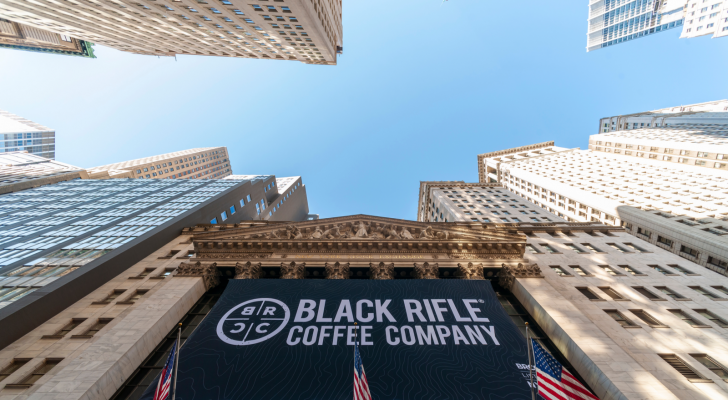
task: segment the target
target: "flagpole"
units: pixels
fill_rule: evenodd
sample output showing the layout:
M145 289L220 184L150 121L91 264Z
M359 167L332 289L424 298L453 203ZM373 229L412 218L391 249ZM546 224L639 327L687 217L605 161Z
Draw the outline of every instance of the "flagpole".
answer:
M532 367L532 346L530 338L530 335L528 327L528 322L525 322L526 330L527 345L527 349L529 364L529 372L530 384L531 394L532 400L536 400L535 392L534 391ZM534 362L535 365L535 359Z
M182 323L178 323L178 334L176 346L176 351L174 363L174 375L172 385L172 395L171 400L175 400L176 394L176 386L178 366L178 362L180 349L181 335L181 331Z

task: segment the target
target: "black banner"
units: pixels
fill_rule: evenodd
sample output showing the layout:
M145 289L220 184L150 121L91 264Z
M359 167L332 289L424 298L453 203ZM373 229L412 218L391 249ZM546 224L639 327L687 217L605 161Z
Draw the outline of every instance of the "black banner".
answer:
M526 345L525 339L503 309L488 281L439 280L231 280L217 304L183 346L180 353L176 400L242 399L246 400L353 399L353 342L356 333L373 400L398 399L530 399ZM148 388L143 398L152 400L155 384ZM354 330L355 320L358 324L358 334Z

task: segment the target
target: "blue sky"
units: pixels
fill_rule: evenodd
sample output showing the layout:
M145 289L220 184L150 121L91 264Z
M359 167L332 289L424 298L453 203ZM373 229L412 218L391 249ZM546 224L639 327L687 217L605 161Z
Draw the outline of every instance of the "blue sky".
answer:
M97 45L94 60L0 49L0 108L56 129L57 159L83 168L195 147L225 145L230 151L233 171L238 174L301 175L308 188L310 211L328 217L362 213L414 220L420 180L478 180L476 154L551 140L560 146L586 148L589 134L596 133L599 117L726 98L728 39L679 39L679 28L586 54L587 1L521 3L465 0L396 0L344 0L344 51L337 66L311 66L296 62L184 56L161 58L124 53Z

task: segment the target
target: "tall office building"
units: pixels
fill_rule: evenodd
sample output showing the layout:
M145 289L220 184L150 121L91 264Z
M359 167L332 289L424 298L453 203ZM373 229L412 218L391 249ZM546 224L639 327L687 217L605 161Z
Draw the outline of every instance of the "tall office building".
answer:
M93 51L92 44L69 36L60 34L14 22L0 18L0 48L7 48L35 52L77 56L91 58L95 58Z
M589 7L587 41L587 51L599 49L646 36L655 33L683 26L683 14L687 0L628 0L624 1L610 0L589 0Z
M627 231L647 241L689 260L725 274L728 266L728 227L726 223L728 212L724 199L728 192L728 179L723 172L692 165L673 163L621 154L555 147L552 142L478 155L480 181L499 183L514 193L569 221L589 221L625 227Z
M180 234L184 228L200 223L210 226L221 224L236 224L246 220L259 220L271 210L276 210L264 219L273 221L306 220L309 213L305 188L298 177L279 194L274 175L245 178L218 180L159 180L135 179L79 180L49 185L0 196L0 325L5 327L0 335L0 348L5 346L131 266ZM269 199L281 201L273 205Z
M276 0L274 4L254 4L240 0L226 0L214 3L205 1L190 2L177 0L115 0L109 3L96 1L81 3L69 2L59 5L52 1L28 2L21 0L1 0L0 5L0 17L21 24L69 36L131 53L162 56L187 55L200 55L285 60L296 60L310 64L335 65L343 45L342 8L341 0L326 1L316 0Z
M728 399L728 387L723 380L728 374L728 335L724 332L728 325L728 278L700 267L657 246L634 237L621 229L598 222L570 222L536 209L531 201L496 183L451 182L420 182L418 221L441 225L441 215L432 212L440 208L453 220L473 226L485 225L490 232L505 231L525 235L525 255L532 269L515 278L510 290L523 308L520 315L539 327L534 336L556 348L552 353L567 360L601 399ZM532 211L549 217L550 221L528 220ZM507 220L500 214L492 215L497 210L512 210ZM501 278L498 283L508 285L511 280Z
M105 165L88 169L89 176L95 178L97 174L115 178L176 179L220 179L232 175L232 171L226 147L208 147L206 148L197 148Z
M24 151L50 159L55 159L55 131L49 128L6 111L0 110L0 137L3 141L0 144L0 153L9 152Z
M627 0L623 1L613 0L590 0L589 7L587 42L587 51L592 51L674 28L682 27L680 38L690 38L712 34L713 38L722 37L728 34L728 25L726 21L728 6L722 0Z
M599 133L589 137L589 149L594 151L621 154L669 163L687 164L711 169L728 170L728 100L716 101L668 108L646 112L602 118L599 125Z

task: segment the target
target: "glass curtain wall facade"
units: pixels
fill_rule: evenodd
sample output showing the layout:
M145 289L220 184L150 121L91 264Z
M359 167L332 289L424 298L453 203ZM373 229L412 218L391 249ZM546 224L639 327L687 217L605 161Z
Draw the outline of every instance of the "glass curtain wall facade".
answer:
M0 196L0 309L117 248L135 239L240 183L234 180L170 180L116 179L112 180L79 180L45 186Z

